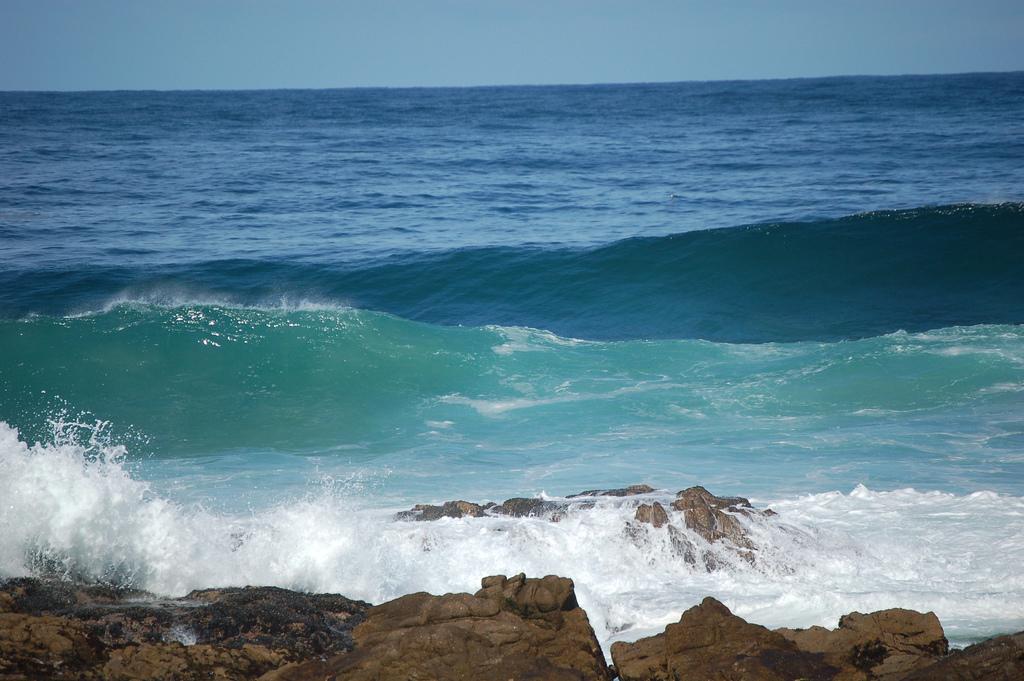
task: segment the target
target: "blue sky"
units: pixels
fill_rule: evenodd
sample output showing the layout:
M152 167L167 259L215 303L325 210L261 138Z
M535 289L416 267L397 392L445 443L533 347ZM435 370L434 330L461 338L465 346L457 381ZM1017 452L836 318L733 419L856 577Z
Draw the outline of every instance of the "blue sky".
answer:
M860 0L856 2L723 0L719 2L570 0L365 0L361 2L314 0L273 1L261 0L0 0L0 89L72 90L91 89L188 89L582 83L797 77L848 74L935 73L1024 70L1024 3L1020 0Z

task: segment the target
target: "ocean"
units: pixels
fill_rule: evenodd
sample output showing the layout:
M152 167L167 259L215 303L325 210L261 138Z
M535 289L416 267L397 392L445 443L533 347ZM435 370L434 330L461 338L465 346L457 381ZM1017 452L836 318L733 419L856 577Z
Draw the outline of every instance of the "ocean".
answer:
M188 92L0 93L0 576L53 573L179 595L200 587L253 584L336 592L377 603L411 591L474 591L483 575L570 576L602 643L655 633L708 594L750 620L772 626L834 625L840 614L899 606L937 613L955 645L1024 626L1024 73L585 86ZM665 536L639 544L622 531L633 510L616 499L553 523L541 517L395 521L395 512L417 504L568 493L649 483L665 498L695 483L779 512L773 522L754 526L758 561L729 561L711 572L678 559Z

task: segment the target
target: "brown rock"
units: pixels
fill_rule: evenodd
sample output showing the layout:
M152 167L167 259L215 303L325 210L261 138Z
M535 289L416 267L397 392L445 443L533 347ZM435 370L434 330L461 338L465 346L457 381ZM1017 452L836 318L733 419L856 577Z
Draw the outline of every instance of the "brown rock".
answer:
M635 515L635 520L639 522L653 525L656 529L668 524L669 520L667 513L664 508L660 503L655 501L651 504L641 504L637 509Z
M247 644L239 648L226 648L207 645L184 646L180 644L168 644L160 645L145 644L116 649L103 669L102 678L111 681L204 681L212 678L221 681L244 681L255 678L270 670L280 666L283 660L280 655L265 648Z
M740 497L718 497L699 486L680 491L670 506L677 511L681 510L685 527L711 544L719 543L720 547L714 551L704 550L694 538L681 528L671 523L668 514L659 502L640 504L634 516L635 523L629 523L625 529L626 535L636 541L643 541L644 535L637 523L647 523L656 528L667 527L674 553L691 565L700 564L705 570L712 571L726 567L733 562L722 554L724 550L753 565L756 559L756 546L748 535L746 527L740 520L741 516L775 516L775 512L755 510L747 499Z
M396 518L402 520L429 521L437 520L444 517L456 518L469 517L480 517L484 515L487 508L492 508L493 504L485 506L461 500L449 501L440 506L424 504L418 504L408 511L404 511L397 514Z
M103 644L89 630L84 624L61 617L28 615L16 613L0 613L0 678L53 679L91 678L89 670L105 659Z
M551 576L536 580L519 575L509 579L502 576L484 578L477 594L448 594L436 597L425 593L408 595L370 609L366 621L355 630L356 649L348 654L283 668L266 676L264 681L284 681L325 678L354 681L383 679L482 680L506 681L511 679L606 681L609 677L604 658L585 612L577 605L572 580Z
M776 631L795 643L802 650L823 654L827 661L840 667L851 667L862 673L849 678L880 679L901 679L914 670L929 666L948 653L948 643L938 619L933 612L925 613L902 609L890 609L869 614L852 613L841 618L837 629L831 630L820 627L799 630L781 629Z
M675 681L679 679L690 679L732 681L787 681L793 679L805 679L809 681L833 681L839 670L824 662L822 655L798 650L795 644L778 634L758 625L751 624L732 614L723 604L712 598L705 598L701 604L686 611L678 623L669 625L664 633L632 643L616 642L610 650L621 681Z
M932 665L915 671L907 676L904 681L1018 681L1024 678L1024 631L1016 634L1001 636L973 645L953 653Z
M780 681L794 679L821 681L901 681L917 670L926 670L947 652L947 643L935 614L896 609L867 614L853 613L842 618L836 631L815 627L803 630L782 629L774 631L743 621L715 599L707 598L700 605L685 612L678 623L667 626L664 633L632 643L613 643L611 654L622 681L674 681L678 679L712 679L724 681ZM924 674L920 680L933 678Z
M621 642L612 643L611 650L614 667L621 681L668 681L667 660L664 633L657 635L639 639L633 643Z
M717 497L702 487L696 486L679 492L671 505L674 510L683 511L685 526L712 543L727 539L739 548L752 549L753 545L737 516L743 514L748 515L758 513L744 497Z

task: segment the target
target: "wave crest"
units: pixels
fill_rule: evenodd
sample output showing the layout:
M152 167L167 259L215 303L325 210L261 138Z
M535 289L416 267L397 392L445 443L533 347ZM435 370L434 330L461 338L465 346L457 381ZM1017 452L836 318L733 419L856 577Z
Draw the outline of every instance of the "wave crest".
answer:
M1024 203L962 205L867 213L838 219L696 231L664 237L629 239L598 248L580 250L521 247L483 248L400 256L362 264L229 260L144 268L84 269L0 273L0 313L15 317L31 313L60 314L101 308L113 299L170 302L218 300L233 305L289 305L288 300L314 300L324 304L368 308L431 323L480 326L490 324L543 328L563 336L594 339L691 338L733 342L832 340L951 326L1024 322Z

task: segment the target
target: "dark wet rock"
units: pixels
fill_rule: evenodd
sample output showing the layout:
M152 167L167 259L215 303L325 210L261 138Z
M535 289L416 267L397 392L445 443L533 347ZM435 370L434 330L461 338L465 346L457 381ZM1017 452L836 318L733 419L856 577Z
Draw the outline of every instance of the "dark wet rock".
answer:
M929 666L948 653L948 644L939 620L934 613L923 613L902 609L889 609L868 614L852 613L841 617L838 628L831 630L816 626L806 629L778 629L779 633L795 643L802 650L823 654L826 660L838 666L851 666L862 673L865 679L901 679L911 672Z
M656 492L650 485L633 485L628 487L603 490L588 490L565 497L575 501L555 501L538 498L510 498L499 504L492 503L479 504L462 500L444 502L442 505L418 504L408 510L397 513L395 517L399 520L432 521L444 518L473 518L495 515L515 517L546 517L554 521L561 520L568 509L583 510L594 507L596 497L627 497Z
M444 518L480 517L485 515L487 509L492 508L494 504L481 505L461 500L446 502L440 506L425 504L418 504L408 511L399 512L396 517L401 520L432 521Z
M562 518L568 506L564 503L535 498L511 498L496 506L492 507L490 511L495 514L516 517L547 517L556 521Z
M60 581L21 579L9 581L0 586L0 596L7 596L11 611L28 614L50 614L81 622L107 646L148 643L183 642L238 647L250 643L288 651L289 658L348 650L352 645L350 632L361 620L370 604L331 594L305 594L274 587L248 587L195 591L181 599L161 599L145 592L110 590L106 587L74 586Z
M303 594L273 587L252 587L197 591L181 599L161 599L143 592L36 579L13 579L0 584L0 627L0 678L209 679L250 679L290 661L343 652L353 648L351 630L360 622L370 605L334 594Z
M651 504L642 504L637 508L634 519L639 522L649 524L656 528L660 528L669 522L668 514L664 508L660 503L655 501Z
M411 594L370 609L365 622L354 631L356 649L348 654L286 667L269 674L264 681L291 681L332 678L354 681L385 679L431 679L439 681L462 679L502 680L513 679L604 681L610 678L604 657L584 611L577 604L572 580L554 576L528 580L523 574L510 578L499 576L482 579L482 588L475 594L460 593L435 596L424 593Z
M723 604L712 598L705 598L701 604L686 611L678 623L669 625L664 633L631 643L618 642L612 645L611 654L621 681L674 681L678 679L701 679L757 681L785 681L793 679L833 681L840 670L825 662L822 655L799 650L795 644L779 634L759 625L751 624L731 613Z
M1018 681L1024 678L1024 631L1015 634L1000 636L968 647L962 650L956 651L932 665L917 670L905 677L904 681Z
M108 604L121 602L131 599L155 598L149 593L130 588L119 588L114 586L76 583L58 579L13 578L0 582L0 612L13 612L31 614L53 612L78 606Z
M207 607L189 608L180 614L180 620L196 634L197 642L239 647L248 644L258 644L272 649L286 651L289 658L338 652L352 648L351 630L363 620L369 604L334 594L305 594L275 587L245 587L240 588L195 591L186 596L187 600L209 603Z
M565 498L596 497L606 496L609 497L625 497L652 493L657 490L646 484L639 484L622 488L603 490L588 490L575 494L569 495Z
M707 554L701 554L694 542L680 528L673 525L668 525L667 527L673 552L690 565L696 565L699 555L705 564L705 568L709 571L717 567L717 563L711 564L714 559Z
M396 520L433 521L443 518L475 518L493 515L516 517L547 517L554 521L560 520L570 504L536 498L510 498L499 504L490 503L480 504L460 500L445 502L441 505L418 504L408 511L403 511L396 514ZM584 507L583 503L574 506Z

